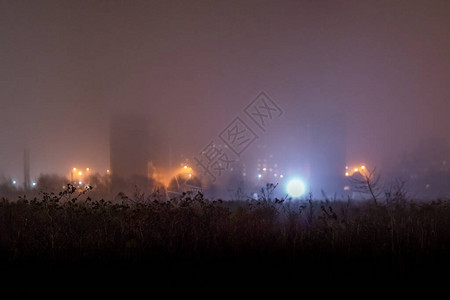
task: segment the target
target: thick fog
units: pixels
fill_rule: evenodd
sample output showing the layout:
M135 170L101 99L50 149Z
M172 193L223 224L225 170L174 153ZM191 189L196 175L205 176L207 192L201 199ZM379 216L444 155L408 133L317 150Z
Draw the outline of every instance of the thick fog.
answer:
M305 172L308 167L317 170L317 176L325 176L328 162L336 168L363 164L375 168L384 176L412 178L434 171L446 186L449 178L450 148L450 2L446 1L0 1L0 176L24 181L24 149L29 149L30 176L35 179L41 174L70 175L74 167L89 168L103 175L110 167L110 130L112 120L135 116L146 120L154 133L151 143L152 152L169 166L177 166L197 155L237 117L249 123L244 110L263 90L280 109L264 130L253 129L259 138L242 153L241 160L252 162L260 155L274 158L287 175Z

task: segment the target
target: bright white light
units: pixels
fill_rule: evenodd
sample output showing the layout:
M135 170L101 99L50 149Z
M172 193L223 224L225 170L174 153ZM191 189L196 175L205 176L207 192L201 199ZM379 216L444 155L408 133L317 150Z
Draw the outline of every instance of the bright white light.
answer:
M283 178L283 175L281 173L280 178Z
M258 178L261 178L263 176L260 174L258 174Z
M82 183L82 181L79 181L80 186Z
M13 184L16 184L17 183L16 180L13 180Z
M305 186L304 182L299 179L294 179L290 181L287 186L287 192L290 196L295 197L299 197L305 193Z
M36 186L36 182L33 182L32 185L35 186Z

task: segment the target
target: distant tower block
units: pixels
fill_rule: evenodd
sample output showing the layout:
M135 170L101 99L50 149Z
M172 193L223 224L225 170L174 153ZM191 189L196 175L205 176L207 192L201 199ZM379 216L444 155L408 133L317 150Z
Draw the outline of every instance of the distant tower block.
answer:
M311 166L310 173L317 189L314 193L320 194L322 188L329 193L340 192L343 190L345 179L342 173L342 169L345 164L347 148L347 130L346 117L344 113L337 113L310 121L310 125L308 128L308 139L310 143L310 154L309 152Z
M24 189L27 190L29 189L30 185L30 162L29 153L29 149L26 148L24 151Z
M148 128L147 122L141 118L133 116L122 116L114 118L111 122L110 133L110 160L111 172L114 177L129 178L136 175L147 177L148 175L148 162L151 155L150 154L151 137Z

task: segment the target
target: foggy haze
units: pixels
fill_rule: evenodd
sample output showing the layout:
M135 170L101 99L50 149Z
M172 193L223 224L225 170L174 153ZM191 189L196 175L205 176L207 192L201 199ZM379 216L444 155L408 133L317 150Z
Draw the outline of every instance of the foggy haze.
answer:
M345 156L342 166L364 163L374 166L384 174L395 172L405 162L411 170L419 164L436 163L433 159L449 159L450 129L450 1L80 1L0 1L0 176L23 179L24 148L30 149L30 170L32 179L43 174L69 175L74 166L88 167L101 173L110 168L110 120L125 115L140 115L149 122L157 134L151 148L163 157L172 150L174 166L183 162L180 157L194 157L236 117L242 115L244 108L263 90L284 112L273 121L265 132L258 132L258 142L248 148L241 159L250 159L259 145L266 145L282 165L294 168L301 163L307 145L302 133L307 126L338 117L345 125L343 147ZM335 149L310 149L324 152L325 157L334 157ZM334 131L325 132L324 140L334 139Z

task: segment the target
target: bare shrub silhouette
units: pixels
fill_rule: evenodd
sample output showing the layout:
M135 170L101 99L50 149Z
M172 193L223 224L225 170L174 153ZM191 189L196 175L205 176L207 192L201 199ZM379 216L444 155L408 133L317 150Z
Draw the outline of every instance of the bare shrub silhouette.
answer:
M371 169L367 168L364 170L360 170L360 173L355 174L349 178L350 183L354 191L360 193L364 195L369 195L375 205L378 205L378 197L383 193L380 181L380 174L375 173L376 168Z

